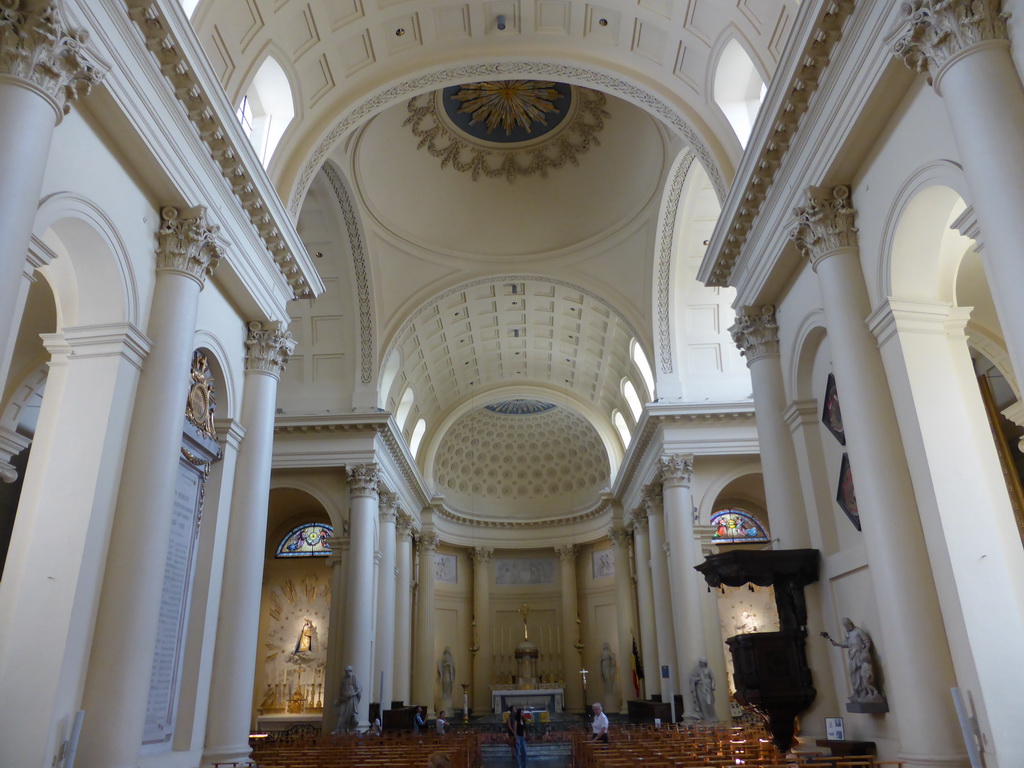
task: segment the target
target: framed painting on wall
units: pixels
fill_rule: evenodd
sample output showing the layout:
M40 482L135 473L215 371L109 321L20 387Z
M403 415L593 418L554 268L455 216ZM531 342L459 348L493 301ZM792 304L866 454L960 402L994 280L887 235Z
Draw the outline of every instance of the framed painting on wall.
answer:
M840 470L836 501L858 531L862 530L855 493L853 478L848 454L844 452Z
M829 372L825 391L822 418L822 422L841 445L846 445L845 435L834 374Z

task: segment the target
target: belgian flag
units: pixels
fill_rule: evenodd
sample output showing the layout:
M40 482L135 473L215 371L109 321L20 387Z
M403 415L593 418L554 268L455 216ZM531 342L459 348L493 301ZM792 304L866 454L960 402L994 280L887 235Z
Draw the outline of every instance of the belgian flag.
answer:
M631 659L633 683L636 697L640 697L640 689L639 680L644 678L644 671L637 644L635 638L632 638L632 655Z

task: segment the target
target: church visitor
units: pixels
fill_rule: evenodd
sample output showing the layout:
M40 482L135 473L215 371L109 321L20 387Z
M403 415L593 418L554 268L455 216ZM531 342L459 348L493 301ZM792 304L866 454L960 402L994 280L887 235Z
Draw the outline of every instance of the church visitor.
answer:
M608 743L608 733L609 721L607 716L603 711L602 703L593 703L594 718L592 722L592 730L591 739L605 743Z
M441 710L438 715L435 724L436 730L439 735L443 735L445 732L446 724L446 720L444 719L445 711Z

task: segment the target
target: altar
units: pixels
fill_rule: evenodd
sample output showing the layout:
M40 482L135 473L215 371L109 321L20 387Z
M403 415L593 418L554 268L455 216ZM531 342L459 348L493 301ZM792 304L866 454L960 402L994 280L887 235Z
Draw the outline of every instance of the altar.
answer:
M258 716L256 725L257 731L265 733L272 732L285 732L298 725L308 725L319 729L323 721L323 711L317 712L293 713L295 714L282 713L262 715Z
M492 690L492 708L494 712L504 712L511 704L521 709L545 710L551 713L561 712L564 707L564 690L560 688L541 688L537 689L518 689Z

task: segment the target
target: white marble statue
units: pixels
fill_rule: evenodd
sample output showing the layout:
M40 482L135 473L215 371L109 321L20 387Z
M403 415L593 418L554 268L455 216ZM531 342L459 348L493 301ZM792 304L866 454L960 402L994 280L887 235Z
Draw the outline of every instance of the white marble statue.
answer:
M689 679L691 696L693 703L693 717L706 722L717 720L715 710L715 697L716 683L714 675L708 664L707 658L701 657L691 673Z
M841 623L846 633L844 642L837 642L826 632L822 632L821 636L829 640L832 646L847 649L848 659L848 671L852 691L850 702L870 703L884 701L884 696L875 684L875 678L872 654L872 640L867 632L859 628L848 618L842 618Z
M346 666L345 675L342 681L340 693L335 705L338 710L338 719L335 733L343 733L355 730L358 724L357 712L362 690L354 673L352 666Z

